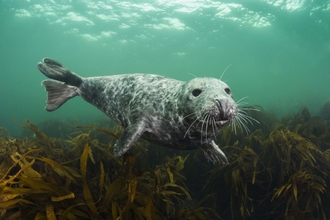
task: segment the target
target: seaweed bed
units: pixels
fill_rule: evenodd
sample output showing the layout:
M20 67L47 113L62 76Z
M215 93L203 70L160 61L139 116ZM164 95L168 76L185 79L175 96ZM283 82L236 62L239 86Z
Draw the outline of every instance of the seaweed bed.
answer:
M120 158L115 158L112 154L112 147L122 130L119 126L113 127L109 121L100 121L92 125L75 127L70 123L52 120L43 122L37 126L27 120L25 125L21 125L25 130L22 137L11 138L5 128L0 128L0 219L7 219L136 219L330 219L330 193L327 186L330 186L330 103L326 103L317 116L311 116L308 109L304 107L295 115L289 115L278 120L273 113L262 111L250 111L250 115L260 122L250 127L251 132L247 135L240 131L236 134L228 126L216 141L227 155L230 162L228 166L215 165L206 161L201 150L181 151L150 145L147 141L140 140L129 153Z

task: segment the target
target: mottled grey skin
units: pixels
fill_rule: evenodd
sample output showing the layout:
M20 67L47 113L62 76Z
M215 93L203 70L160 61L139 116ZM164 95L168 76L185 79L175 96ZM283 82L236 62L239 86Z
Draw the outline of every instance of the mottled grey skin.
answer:
M114 146L114 152L115 156L123 155L141 136L151 142L167 147L184 150L189 150L201 148L209 161L228 164L227 158L213 140L220 131L222 127L237 115L237 106L231 97L230 89L224 82L213 78L196 78L186 82L180 81L157 75L147 74L128 74L99 77L82 78L64 67L58 62L46 57L38 66L39 70L46 76L55 80L45 80L41 83L47 88L48 96L46 110L51 111L56 110L69 99L78 95L88 102L95 106L116 122L125 128L124 132Z

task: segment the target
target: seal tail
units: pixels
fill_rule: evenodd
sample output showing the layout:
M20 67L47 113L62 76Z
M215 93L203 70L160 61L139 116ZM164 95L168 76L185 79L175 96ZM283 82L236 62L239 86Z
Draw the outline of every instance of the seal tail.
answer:
M66 84L73 86L79 87L83 81L81 77L73 72L66 68L60 63L59 62L49 58L43 58L43 63L41 62L38 63L38 68L43 74L49 78L59 81L63 82Z
M68 69L64 67L58 62L49 58L44 58L42 63L38 63L38 68L43 74L49 78L53 79L55 80L46 80L42 81L42 85L45 86L47 92L46 111L53 111L57 109L62 105L68 100L78 95L80 91L79 88L83 81L83 79L78 75L72 72Z
M53 111L57 109L62 105L68 100L78 95L79 95L77 87L67 85L62 83L58 81L50 80L46 80L42 81L42 86L45 86L47 93L47 99L46 104L47 102L46 109L48 111Z

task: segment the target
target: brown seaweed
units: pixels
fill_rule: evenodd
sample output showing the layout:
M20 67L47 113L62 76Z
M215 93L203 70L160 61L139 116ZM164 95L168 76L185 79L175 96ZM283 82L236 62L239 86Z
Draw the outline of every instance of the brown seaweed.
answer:
M77 219L81 218L110 219L166 219L166 216L174 215L177 209L173 200L183 203L184 198L191 199L188 191L181 181L183 177L180 173L186 158L177 157L170 159L168 163L159 166L153 170L142 171L135 169L135 156L125 155L123 161L112 156L109 146L103 146L96 140L91 138L90 133L83 133L70 140L65 144L43 134L32 122L28 121L29 126L22 127L34 131L37 141L32 137L31 141L41 148L30 150L26 149L26 153L22 154L14 151L7 151L8 159L2 161L1 165L0 198L0 213L2 218L13 219L24 216L30 219ZM1 147L5 148L20 144L15 141L9 142L2 138ZM115 138L112 132L98 129ZM68 154L73 157L67 160L64 154ZM104 169L106 163L108 169ZM163 213L162 207L166 207Z
M251 132L247 135L242 131L233 132L232 127L227 127L216 140L228 157L230 162L229 166L220 166L207 163L200 150L187 152L159 147L142 140L135 144L130 152L119 159L113 156L112 149L122 130L119 126L113 127L102 122L84 126L63 125L56 121L45 122L39 127L29 121L21 127L35 134L13 139L4 128L0 128L0 218L7 219L52 219L228 219L330 219L329 192L327 188L330 184L330 122L326 117L328 105L321 110L323 117L312 116L307 107L302 107L298 113L277 119L273 113L262 111L247 111L250 115L261 123L249 128ZM49 133L54 125L60 125L62 129L53 132L64 132L50 137Z
M227 143L235 142L224 149L231 162L227 167L216 167L210 170L208 179L205 183L204 190L222 198L218 202L221 206L226 207L221 213L229 218L234 219L240 218L245 219L265 218L278 219L328 219L329 215L327 199L329 195L327 188L330 182L329 174L330 169L329 156L329 130L330 126L329 121L321 121L318 116L311 116L307 108L303 107L297 115L289 115L280 120L265 120L265 114L261 114L262 118L254 117L258 120L268 124L256 129L248 137L238 140L227 140ZM229 205L224 204L222 200L228 201ZM227 189L229 193L224 193L222 189Z

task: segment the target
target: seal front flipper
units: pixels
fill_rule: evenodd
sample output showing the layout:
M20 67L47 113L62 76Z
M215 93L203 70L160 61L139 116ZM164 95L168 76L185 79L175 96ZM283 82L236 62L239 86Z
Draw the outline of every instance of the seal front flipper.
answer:
M138 121L140 122L134 123L132 124L127 127L121 135L121 136L117 141L114 147L114 155L117 157L122 155L127 152L132 145L137 141L146 130L146 125L144 121L142 120Z
M218 162L219 163L225 165L229 164L228 163L228 160L226 156L221 150L218 146L213 140L210 144L205 147L202 148L203 151L205 156L208 160L213 162L214 163Z

